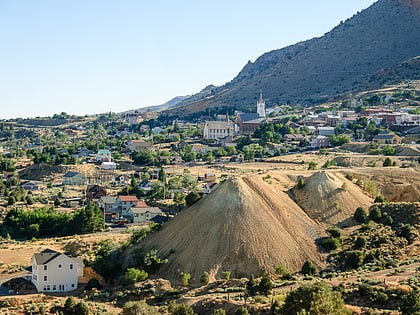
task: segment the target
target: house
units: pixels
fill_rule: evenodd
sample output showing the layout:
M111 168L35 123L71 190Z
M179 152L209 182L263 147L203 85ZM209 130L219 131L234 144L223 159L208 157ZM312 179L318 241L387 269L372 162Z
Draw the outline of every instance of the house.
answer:
M149 180L143 180L138 186L139 189L142 190L143 190L143 192L147 194L148 193L152 191L152 182Z
M157 207L151 207L147 205L144 201L140 200L141 201L138 201L137 205L130 208L127 213L127 217L131 222L136 223L141 223L145 222L150 221L155 217L159 215L163 215L163 212Z
M135 151L143 152L147 152L152 150L152 144L149 142L148 142L141 140L132 140L129 142L129 146L130 150Z
M328 137L321 135L319 135L315 137L311 140L311 147L314 148L322 148L327 147L330 145Z
M126 182L124 175L119 175L112 178L112 186L123 186L127 183Z
M20 183L20 187L21 187L26 190L38 190L39 188L39 186L35 183L29 181L21 184Z
M86 196L87 202L89 202L93 200L99 201L99 199L107 195L107 193L106 189L98 185L89 185L86 190Z
M226 121L206 121L204 125L203 135L204 139L208 140L217 139L222 139L226 137L232 137L234 134L234 127L233 123L228 120Z
M78 281L78 277L83 275L83 266L79 266L77 261L75 259L71 258L64 254L48 249L40 253L35 253L32 257L32 282L35 286L38 292L65 292L77 289Z
M117 166L118 165L114 162L105 162L104 160L100 166L101 169L104 170L116 170Z
M63 177L63 185L86 185L87 183L87 178L82 173L76 172L67 172Z
M111 155L112 155L110 150L106 149L99 149L96 155L96 161L105 162L110 162L111 160Z
M127 217L128 210L132 207L137 205L138 201L139 201L136 196L126 195L121 195L117 197L116 202L117 210L118 214L118 218L125 217Z
M392 132L388 132L384 131L386 132L381 132L377 134L377 135L373 137L373 142L375 142L379 144L399 144L402 142L402 138L396 135L396 134Z
M131 112L127 112L125 115L125 119L129 125L134 125L138 123L140 117L141 117L139 112L137 111L133 111Z
M327 136L335 135L335 127L323 126L319 126L318 125L317 130L318 135Z
M110 222L114 219L117 219L117 215L118 211L117 206L117 196L104 196L99 199L98 204L100 208L104 211L104 214L105 222Z

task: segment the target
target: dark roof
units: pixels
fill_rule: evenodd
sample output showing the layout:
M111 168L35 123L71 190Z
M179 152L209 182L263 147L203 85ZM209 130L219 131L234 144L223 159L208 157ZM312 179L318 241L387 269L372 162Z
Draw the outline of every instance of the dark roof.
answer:
M46 264L57 257L61 255L61 253L55 251L50 249L47 249L43 251L44 252L34 254L37 265L42 265Z
M69 172L65 174L64 177L73 177L80 174L79 172Z
M260 118L258 114L256 113L239 113L238 115L243 122L245 122L253 120Z
M160 224L167 222L169 219L169 217L162 215L157 215L150 220L150 221Z

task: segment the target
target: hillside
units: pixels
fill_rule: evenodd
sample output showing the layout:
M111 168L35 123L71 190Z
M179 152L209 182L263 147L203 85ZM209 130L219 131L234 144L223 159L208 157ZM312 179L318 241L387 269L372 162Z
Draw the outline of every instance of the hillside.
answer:
M298 271L304 262L309 259L322 266L321 256L314 242L319 237L317 224L304 213L290 198L286 193L277 190L271 185L263 181L259 175L240 178L228 179L216 191L182 212L158 231L126 253L125 264L131 266L135 251L142 247L146 252L155 248L160 256L169 254L169 262L163 266L159 273L162 277L178 281L180 272L190 273L193 282L197 282L204 271L208 271L213 277L222 278L223 271L230 271L232 276L236 278L258 275L261 269L265 268L272 273L275 265L283 263L292 271Z
M380 87L385 84L398 82L409 79L419 79L420 75L418 66L420 51L420 0L379 0L367 9L356 14L321 37L315 38L263 54L254 62L249 61L233 80L220 87L211 86L179 103L177 107L168 113L182 115L204 110L208 108L226 106L242 109L254 107L260 89L262 89L267 106L288 102L295 104L311 104L333 99L342 95Z

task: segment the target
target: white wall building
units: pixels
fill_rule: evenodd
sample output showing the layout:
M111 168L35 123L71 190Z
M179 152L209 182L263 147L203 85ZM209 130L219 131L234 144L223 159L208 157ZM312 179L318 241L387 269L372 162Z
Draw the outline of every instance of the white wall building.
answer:
M234 124L228 120L229 121L206 121L204 126L203 135L204 139L222 139L234 135Z
M78 284L79 269L78 262L62 253L47 249L40 253L35 253L32 258L32 282L36 287L38 292L65 292L75 290ZM83 275L83 266L81 270L81 275Z

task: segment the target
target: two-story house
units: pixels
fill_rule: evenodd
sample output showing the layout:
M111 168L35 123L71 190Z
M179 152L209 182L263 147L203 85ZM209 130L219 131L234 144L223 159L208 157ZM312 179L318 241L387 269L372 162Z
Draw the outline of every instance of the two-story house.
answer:
M32 258L32 281L38 292L65 292L75 290L78 285L78 276L83 276L83 266L81 269L79 275L79 270L78 261L67 256L67 255L48 249L40 253L35 253Z
M134 206L136 206L139 200L138 200L136 196L126 195L121 195L117 197L116 202L118 214L118 218L127 217L128 215L128 210Z

